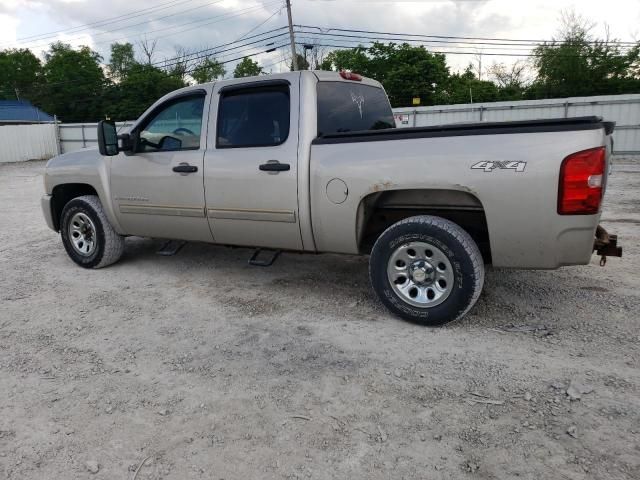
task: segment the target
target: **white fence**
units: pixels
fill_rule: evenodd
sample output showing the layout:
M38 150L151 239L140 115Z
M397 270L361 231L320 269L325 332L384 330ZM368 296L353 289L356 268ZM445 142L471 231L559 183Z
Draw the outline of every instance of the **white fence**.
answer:
M501 102L394 109L397 127L407 127L440 125L465 122L530 120L548 118L562 118L595 115L617 123L614 135L614 148L616 154L640 154L640 94L630 94L628 95L581 97L559 99Z
M563 118L590 115L596 115L617 123L614 135L615 144L614 149L616 154L640 154L640 94L628 95L589 97L511 102L505 102L394 109L398 127L426 126L466 122L529 120L545 118ZM97 123L79 124L44 124L0 126L0 163L49 158L57 154L97 147ZM120 130L130 126L132 122L123 122L116 124Z
M97 148L97 123L72 123L68 124L59 124L59 140L61 153L66 153L88 148ZM115 124L119 130L130 126L133 122L120 122Z
M47 159L58 154L58 147L55 124L49 124L11 125L4 125L0 126L0 163L15 162L38 159Z

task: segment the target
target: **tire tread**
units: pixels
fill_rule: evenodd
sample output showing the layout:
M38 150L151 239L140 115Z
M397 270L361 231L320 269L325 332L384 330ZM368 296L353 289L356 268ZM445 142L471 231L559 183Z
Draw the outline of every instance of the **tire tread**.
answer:
M124 252L125 241L123 236L119 235L113 228L108 219L98 196L94 195L86 195L72 199L85 202L93 209L101 224L104 235L104 246L102 258L98 264L92 268L98 269L106 267L118 261L122 256Z
M465 316L473 307L477 302L483 289L485 276L485 271L483 257L477 245L470 235L463 229L452 221L439 217L427 215L420 215L406 218L388 227L378 238L373 247L374 252L378 246L379 242L394 230L398 229L406 225L419 224L432 226L440 229L446 232L457 240L470 258L473 266L474 274L473 291L469 302L450 321L458 320ZM369 274L372 275L372 265L370 262L369 269Z

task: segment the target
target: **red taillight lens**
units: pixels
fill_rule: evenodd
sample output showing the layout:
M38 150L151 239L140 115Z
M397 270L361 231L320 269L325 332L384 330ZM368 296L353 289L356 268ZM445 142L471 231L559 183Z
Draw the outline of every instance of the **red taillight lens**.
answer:
M354 81L362 81L363 77L359 74L342 70L341 72L340 70L340 76L344 79Z
M595 214L599 211L603 195L603 186L606 163L606 147L600 147L579 152L571 155L564 159L560 172L559 194L558 199L558 214L563 215L578 215Z

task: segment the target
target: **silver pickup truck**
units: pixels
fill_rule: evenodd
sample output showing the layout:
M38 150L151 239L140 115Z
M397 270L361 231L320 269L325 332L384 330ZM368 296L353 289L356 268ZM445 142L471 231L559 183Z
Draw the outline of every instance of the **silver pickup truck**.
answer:
M281 250L370 255L370 277L373 288L385 307L403 318L432 327L463 317L474 305L483 289L485 264L506 268L548 269L589 263L594 250L604 257L622 254L615 237L598 227L601 202L606 185L613 124L596 117L503 123L487 123L396 129L388 98L380 84L350 72L313 72L307 71L224 81L185 88L166 95L149 108L125 134L117 134L114 124L105 120L98 125L99 150L85 150L57 156L47 163L42 207L48 226L59 233L70 258L84 268L100 268L116 262L124 252L126 235L260 248L251 260L255 265L269 265Z

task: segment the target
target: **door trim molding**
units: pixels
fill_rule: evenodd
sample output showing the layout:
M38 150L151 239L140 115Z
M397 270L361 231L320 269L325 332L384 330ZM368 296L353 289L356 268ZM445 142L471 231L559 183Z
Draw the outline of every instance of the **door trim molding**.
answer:
M124 214L141 214L152 215L171 216L190 217L205 218L205 211L204 207L197 207L173 205L147 205L125 204L120 204L119 207L120 212Z
M296 212L288 210L240 209L208 209L208 217L214 219L238 220L259 221L290 223L296 223Z

